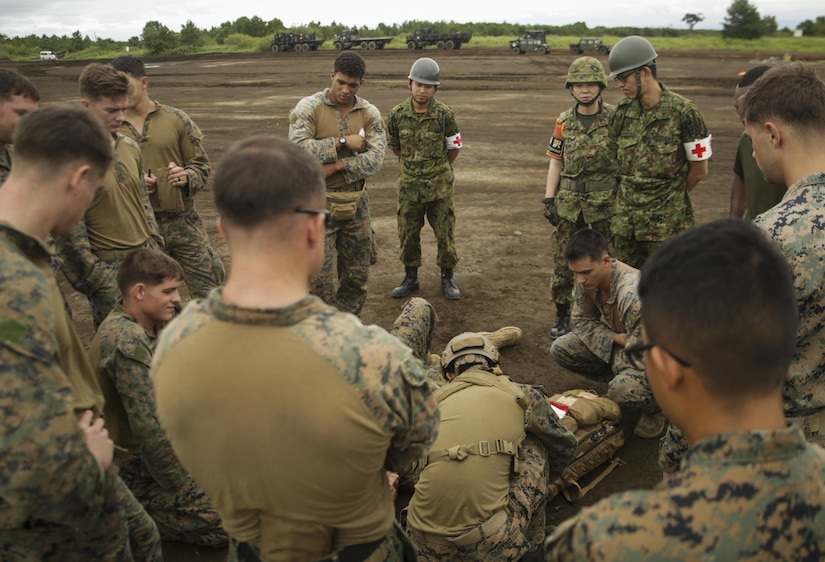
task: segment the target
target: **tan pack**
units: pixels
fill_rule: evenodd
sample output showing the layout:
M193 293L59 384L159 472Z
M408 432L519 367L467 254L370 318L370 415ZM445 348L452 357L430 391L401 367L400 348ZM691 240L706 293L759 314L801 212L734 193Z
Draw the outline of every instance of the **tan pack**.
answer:
M552 499L561 492L568 501L572 503L582 498L617 467L625 463L613 454L624 444L624 435L620 408L617 403L592 391L580 390L570 390L553 396L548 399L552 404L568 407L568 415L562 420L562 424L573 432L577 441L577 448L574 458L563 471L562 475L548 486L548 499ZM610 461L600 473L592 479L588 485L583 487L579 484L580 479L608 461Z
M355 218L358 205L365 191L361 189L357 191L327 192L326 197L327 203L330 213L330 219L338 221L349 221Z

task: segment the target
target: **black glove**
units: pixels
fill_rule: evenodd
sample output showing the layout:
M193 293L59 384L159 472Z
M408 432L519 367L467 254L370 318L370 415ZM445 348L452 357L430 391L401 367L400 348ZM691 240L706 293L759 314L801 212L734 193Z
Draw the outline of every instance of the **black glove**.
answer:
M558 214L556 206L554 196L549 198L545 198L541 201L545 204L544 214L545 218L554 226L558 226L560 218Z

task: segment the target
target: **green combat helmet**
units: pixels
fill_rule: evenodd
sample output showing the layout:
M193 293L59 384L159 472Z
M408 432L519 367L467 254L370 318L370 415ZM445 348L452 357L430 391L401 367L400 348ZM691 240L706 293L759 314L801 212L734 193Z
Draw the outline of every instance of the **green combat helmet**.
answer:
M484 368L491 368L499 363L500 357L498 349L487 337L475 332L466 332L452 338L441 355L441 365L445 374L456 374L461 365L478 365Z
M629 70L637 69L654 63L658 56L658 54L648 40L640 36L633 35L624 38L617 42L611 51L608 59L610 71L610 78L614 78L620 74Z
M604 89L608 86L606 74L601 62L593 57L586 56L575 59L569 68L564 88L570 88L573 84L582 83L599 83Z
M411 68L408 78L421 84L433 85L440 86L440 69L438 64L431 58L423 57L415 61Z

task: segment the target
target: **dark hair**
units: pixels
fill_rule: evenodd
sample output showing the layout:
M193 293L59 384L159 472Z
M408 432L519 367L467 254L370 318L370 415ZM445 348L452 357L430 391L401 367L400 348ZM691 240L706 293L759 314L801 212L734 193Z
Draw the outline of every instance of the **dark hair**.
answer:
M112 66L119 71L127 73L136 78L141 78L146 76L146 72L144 63L140 58L130 55L123 55L125 56L120 56L111 61Z
M130 82L128 76L124 73L117 70L110 64L96 63L91 63L84 68L79 78L80 92L81 97L95 99L108 98L127 95L130 93Z
M18 72L12 69L0 68L0 101L8 101L12 96L21 95L29 98L36 102L40 100L40 95L38 90L32 82Z
M751 86L753 83L767 71L771 69L771 66L765 65L761 65L752 68L743 74L738 83L736 88L743 88Z
M661 245L642 267L639 288L643 323L647 340L661 343L691 363L710 391L722 399L738 400L744 395L766 395L783 387L796 344L798 313L791 271L786 261L770 240L748 222L724 219L691 229Z
M213 189L215 205L222 220L239 227L254 227L271 218L294 212L296 207L314 204L324 204L326 184L319 161L304 149L284 139L271 136L257 136L235 143L226 153L216 169Z
M352 77L361 79L365 76L366 63L362 56L357 53L350 51L344 51L336 57L333 69L334 73L341 73Z
M793 62L771 69L755 81L742 101L740 114L748 123L760 126L771 119L778 119L787 124L804 130L821 132L825 127L825 85L812 67L800 62Z
M88 164L102 176L108 169L115 156L112 136L96 115L79 105L51 104L42 107L22 117L14 131L13 138L15 162L26 162L31 165L53 170L74 162L83 162Z
M118 266L117 282L121 295L126 296L130 288L139 283L149 286L158 286L168 279L183 280L184 272L179 263L163 252L147 248L138 248L127 253Z
M565 260L570 262L585 258L595 261L600 260L604 254L608 253L608 243L606 238L598 231L589 228L585 228L578 231L573 234L568 241L565 248L564 255Z

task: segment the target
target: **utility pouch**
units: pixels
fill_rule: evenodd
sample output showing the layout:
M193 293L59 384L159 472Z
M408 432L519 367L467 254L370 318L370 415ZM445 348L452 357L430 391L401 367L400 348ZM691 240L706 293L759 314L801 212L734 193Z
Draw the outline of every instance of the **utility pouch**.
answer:
M330 213L330 218L335 221L349 221L355 218L358 205L365 191L361 189L357 191L327 192L326 196L327 206Z

